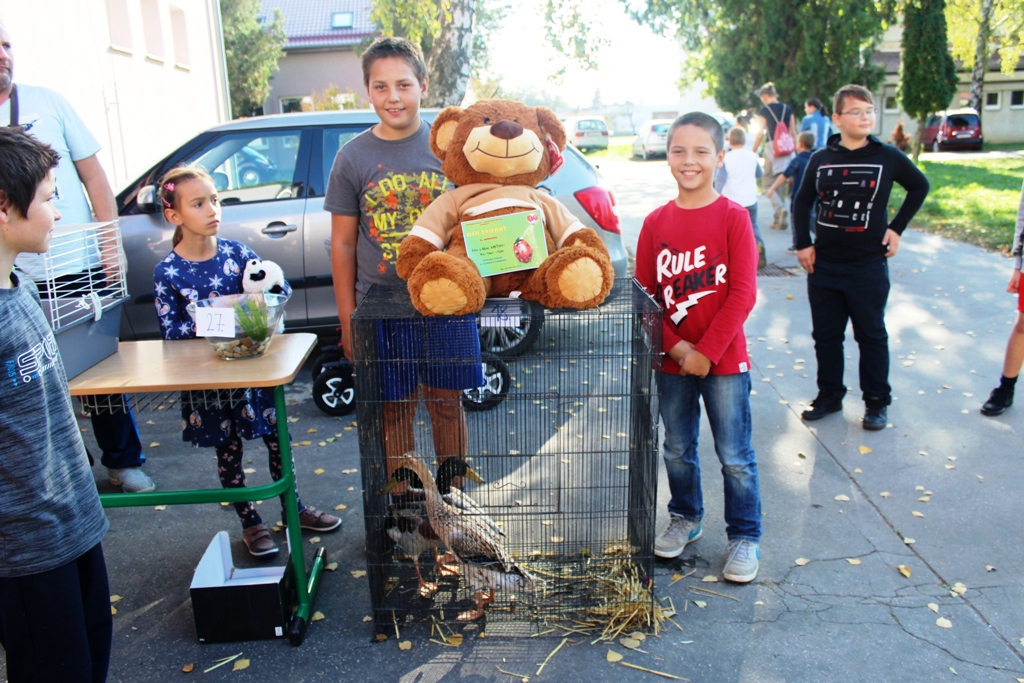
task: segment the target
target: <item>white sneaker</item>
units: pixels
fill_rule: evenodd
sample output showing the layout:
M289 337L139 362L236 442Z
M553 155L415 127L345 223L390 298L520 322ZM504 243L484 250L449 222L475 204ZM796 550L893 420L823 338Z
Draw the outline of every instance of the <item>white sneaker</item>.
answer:
M760 556L759 543L748 541L737 540L729 542L723 574L726 580L738 583L747 583L756 578L759 568L759 562Z
M655 555L664 558L674 558L680 556L688 543L699 540L702 534L702 521L690 521L673 514L666 529L655 540Z
M111 484L120 487L124 493L142 493L154 491L156 487L152 479L142 471L141 467L127 467L129 468L111 469L108 468L108 478Z

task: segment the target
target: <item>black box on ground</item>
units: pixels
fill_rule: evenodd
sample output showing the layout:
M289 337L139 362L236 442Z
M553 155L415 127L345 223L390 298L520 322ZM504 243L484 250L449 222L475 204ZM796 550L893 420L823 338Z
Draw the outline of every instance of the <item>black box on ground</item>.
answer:
M227 531L219 531L212 540L197 567L190 589L193 610L198 640L202 643L214 643L269 639L284 636L288 618L291 612L290 588L286 579L287 566L241 569L233 566L229 537Z

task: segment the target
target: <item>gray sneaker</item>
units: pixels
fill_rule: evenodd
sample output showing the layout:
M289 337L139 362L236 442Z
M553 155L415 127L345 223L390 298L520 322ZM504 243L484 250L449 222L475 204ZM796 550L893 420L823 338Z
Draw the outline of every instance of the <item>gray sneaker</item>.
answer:
M121 488L124 493L142 493L154 491L156 487L152 479L142 471L141 467L129 467L118 469L108 469L108 478L110 483Z
M748 583L756 577L759 567L760 552L758 543L750 541L737 540L729 542L723 574L726 580L739 583Z
M655 540L655 555L664 558L674 558L681 555L687 544L700 538L702 534L702 521L690 521L676 515L670 515L670 521L665 530Z

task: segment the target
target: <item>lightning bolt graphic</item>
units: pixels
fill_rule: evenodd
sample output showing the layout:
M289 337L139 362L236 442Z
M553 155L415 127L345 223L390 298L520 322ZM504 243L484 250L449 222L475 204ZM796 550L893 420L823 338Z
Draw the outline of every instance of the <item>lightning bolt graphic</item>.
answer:
M697 304L698 301L705 296L715 293L716 290L706 290L701 292L690 294L686 301L678 303L676 307L676 312L672 314L670 318L676 326L687 316L689 308Z

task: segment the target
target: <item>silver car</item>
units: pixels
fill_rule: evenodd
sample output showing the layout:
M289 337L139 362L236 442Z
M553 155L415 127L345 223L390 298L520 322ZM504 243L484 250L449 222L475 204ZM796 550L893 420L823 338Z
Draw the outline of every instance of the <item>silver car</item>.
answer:
M176 165L196 163L211 173L219 192L222 206L221 236L245 243L261 257L279 263L294 291L287 312L290 330L331 331L338 325L329 254L324 247L330 236L330 215L323 210L324 191L337 149L379 120L371 110L282 114L241 120L215 127L191 139L146 172L117 196L120 222L128 265L129 299L123 309L121 340L156 338L161 336L153 304L153 269L172 249L173 226L164 219L153 187L165 172ZM627 262L613 196L594 167L575 148L566 149L564 167L540 183L586 225L602 236L611 256L617 277L625 277ZM431 122L437 111L423 111L424 120Z

